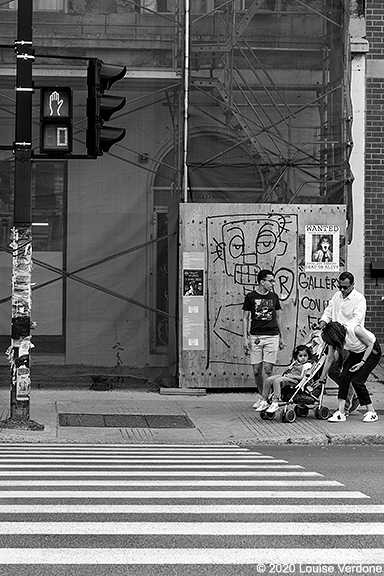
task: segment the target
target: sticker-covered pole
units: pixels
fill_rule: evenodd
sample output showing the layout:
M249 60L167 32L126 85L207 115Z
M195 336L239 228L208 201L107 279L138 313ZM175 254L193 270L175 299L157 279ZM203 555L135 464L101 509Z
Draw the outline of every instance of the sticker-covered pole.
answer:
M33 87L32 70L34 58L32 43L33 0L24 0L18 4L18 28L15 49L17 62L16 69L16 117L15 140L13 145L15 158L14 211L14 220L11 232L12 264L12 301L11 344L7 352L10 364L11 380L10 415L9 419L1 423L2 427L42 430L44 426L30 420L30 392L31 388L30 367L31 335L30 337L32 298L31 280L32 262L32 235L31 190L32 130L32 101Z

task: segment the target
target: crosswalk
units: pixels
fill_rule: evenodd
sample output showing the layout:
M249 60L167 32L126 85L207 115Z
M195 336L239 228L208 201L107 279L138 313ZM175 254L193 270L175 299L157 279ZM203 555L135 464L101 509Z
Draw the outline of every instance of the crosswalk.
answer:
M80 574L86 566L96 576L95 567L117 568L130 567L136 571L123 574L139 574L138 567L144 568L143 574L155 574L152 569L164 567L164 574L186 575L189 567L194 575L203 567L214 570L216 574L245 574L245 568L254 569L253 573L276 573L276 566L288 566L287 573L295 573L291 567L301 565L384 564L384 522L378 521L384 512L384 505L370 504L370 497L319 473L268 455L267 449L257 452L235 446L88 444L76 445L2 444L0 450L0 575L19 574L22 566L29 575L35 566L39 574L53 574L53 568L61 569L58 574ZM352 546L357 537L362 546Z

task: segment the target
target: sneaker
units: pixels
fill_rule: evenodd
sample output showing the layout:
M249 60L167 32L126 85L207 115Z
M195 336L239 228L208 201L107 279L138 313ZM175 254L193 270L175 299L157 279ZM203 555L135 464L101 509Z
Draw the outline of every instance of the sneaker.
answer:
M374 411L367 411L364 416L363 418L363 422L373 422L378 421L378 414Z
M329 418L328 417L328 421L333 422L345 422L347 418L346 419L346 415L338 410Z
M255 409L256 412L260 412L267 409L269 407L269 403L265 400L262 400L258 407L256 408Z
M359 408L360 404L359 400L357 396L354 396L352 399L350 406L348 410L348 414L350 414Z
M272 402L266 410L267 413L275 413L279 408L279 404L276 402Z
M259 408L260 405L262 401L262 399L260 396L255 402L253 405L254 410L255 409Z

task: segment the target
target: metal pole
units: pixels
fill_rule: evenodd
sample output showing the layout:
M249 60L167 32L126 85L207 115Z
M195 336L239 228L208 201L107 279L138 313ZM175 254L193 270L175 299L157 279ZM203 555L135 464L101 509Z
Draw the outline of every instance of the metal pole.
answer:
M190 4L189 0L185 0L184 36L185 40L184 53L184 113L183 136L183 199L186 204L188 197L188 188L189 180L187 159L188 161L188 134L189 112L189 103L190 59Z
M15 139L13 146L15 157L14 222L11 234L11 247L13 251L12 266L12 315L11 344L7 352L9 356L11 376L10 418L1 423L1 427L41 430L45 427L30 420L30 351L32 346L30 337L32 292L31 285L32 255L31 177L32 139L32 98L33 90L32 67L34 59L32 41L33 0L24 0L18 4L18 18L17 39L15 43L15 49L17 61L16 70L16 116Z

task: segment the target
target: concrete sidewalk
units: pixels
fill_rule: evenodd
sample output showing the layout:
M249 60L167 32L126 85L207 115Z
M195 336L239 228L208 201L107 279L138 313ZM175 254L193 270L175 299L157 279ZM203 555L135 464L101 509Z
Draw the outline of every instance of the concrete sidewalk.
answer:
M103 391L96 391L86 388L57 389L53 386L49 389L32 389L30 406L31 420L45 426L43 431L0 429L0 442L77 443L129 443L136 444L155 443L178 444L314 444L318 445L333 444L384 444L384 366L379 365L370 378L368 385L375 407L379 413L379 421L374 423L362 423L362 411L358 411L349 417L345 423L334 423L316 419L311 410L307 418L298 418L292 423L282 423L279 412L274 420L263 420L252 408L255 395L245 392L220 392L203 395L187 395L181 391L171 390L169 394L152 385L144 389L131 389ZM104 426L66 426L59 423L59 414L136 415L137 419L142 415L182 416L190 418L191 427L185 428L167 427L136 427L124 428ZM2 388L0 392L0 421L9 416L9 390ZM334 411L338 405L334 388L325 396L324 404Z

